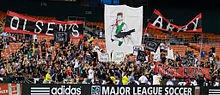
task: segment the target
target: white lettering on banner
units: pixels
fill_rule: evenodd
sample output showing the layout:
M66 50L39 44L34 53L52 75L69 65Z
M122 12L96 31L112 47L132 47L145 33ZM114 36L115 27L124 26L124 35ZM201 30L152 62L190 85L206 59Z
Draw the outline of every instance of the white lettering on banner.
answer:
M111 87L105 86L107 87L103 86L102 87L102 94L100 95L130 95L130 87ZM115 88L116 88L116 89L115 90Z
M199 18L196 18L196 24L195 22L191 22L194 24L194 28L193 29L194 31L197 30L198 22Z
M165 87L165 95L192 95L192 88L186 87Z
M60 23L58 27L60 28L57 30L64 32L68 30L69 30L73 31L71 33L72 36L77 37L79 36L79 31L77 30L75 30L75 28L78 29L79 28L78 24L70 24L67 28L67 24L63 25L61 24Z
M186 31L188 27L187 26L183 28L178 28L177 32L182 31L180 30L185 31Z
M173 95L174 93L174 88L171 87L169 90L169 94Z
M128 87L126 87L126 93L124 94L129 95L130 95L130 88Z
M180 95L184 95L180 93L183 93L183 88L180 88L179 91Z
M137 87L137 91L138 95L141 94L141 87Z
M192 90L193 89L188 89L188 95L193 95L191 94Z
M184 88L184 95L187 95L187 88Z
M162 95L162 89L164 88L160 87L159 88L158 95Z
M10 24L10 28L13 30L17 30L19 25L19 18L17 16L13 16L13 18L11 20ZM16 26L14 28L13 23L16 19L17 21Z
M176 87L175 92L176 94L179 87ZM180 89L178 90L180 91ZM178 93L177 95L179 95ZM179 92L179 93L180 93L181 92Z
M62 24L59 24L59 31L63 31L63 27ZM66 25L66 24L65 23L65 25Z
M158 27L162 28L163 24L162 25L163 19L161 16L158 16L156 20L154 21L152 25L155 26L157 23L161 25Z
M142 94L141 92L142 95L147 95L147 91L145 86L142 90Z
M149 88L143 87L133 87L133 95L162 95L162 91L163 91L162 87L147 87Z
M69 31L73 25L71 23L68 28Z
M53 28L50 28L50 24L51 25L56 23L53 22L49 23L48 24L48 25L46 34L49 35L54 35L52 34L47 33L50 31L53 31Z
M133 93L134 95L138 93L135 92L136 87L133 87Z
M116 94L115 91L114 87L112 87L110 93L110 95L115 95Z
M165 88L161 87L144 87L146 86L140 87L127 87L121 86L123 87L117 86L102 86L101 93L101 95L163 95L161 94L166 95L192 95L193 93L193 89L190 87L163 87Z
M51 90L51 94L54 95L80 95L81 93L81 88L71 87L70 84L68 88L65 88L65 85L61 85L63 86L56 88L58 87L53 87Z
M30 32L26 30L25 31L27 21L27 19L23 19L25 20L24 23L23 27L23 31L24 31Z
M68 30L67 29L67 24L63 25L65 26L64 31Z
M102 86L102 94L105 95L109 94L109 87Z
M173 27L169 22L166 29L168 31L174 31L172 30L176 27Z
M38 32L35 28L34 31L34 32L39 34L40 32L41 34L42 30L40 26L39 27L38 23L42 23L41 24L43 27L43 22L41 21L37 21L36 23L36 27L40 30Z
M74 24L72 28L72 34L74 37L78 37L79 35L79 34L78 30L73 29L76 28L74 27L79 28L78 24Z
M152 87L149 87L147 91L148 94L152 94L152 89L151 91Z

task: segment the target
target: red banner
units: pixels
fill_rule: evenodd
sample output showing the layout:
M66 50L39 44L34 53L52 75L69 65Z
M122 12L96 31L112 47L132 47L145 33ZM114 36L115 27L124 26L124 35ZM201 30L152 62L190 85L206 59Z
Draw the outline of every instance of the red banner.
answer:
M205 75L206 79L207 79L211 80L211 76L210 75L209 70L208 68L194 67L173 67L169 65L165 65L161 63L157 63L159 62L155 63L155 67L154 71L157 73L164 74L162 75L167 75L175 77L184 78L190 77L191 78L195 78L196 75L201 74Z
M21 95L22 91L22 84L17 85L19 84L9 83L0 83L0 95Z
M52 20L41 20L37 19L27 16L9 11L8 10L6 18L5 29L3 29L7 32L18 33L27 34L36 35L53 36L55 32L69 32L70 34L70 38L75 39L83 39L83 21L79 21L67 22Z
M164 18L160 12L155 9L153 14L151 18L149 24L148 22L148 27L162 30L167 31L182 32L202 32L202 15L201 13L199 14L191 21L186 25L184 26L177 26L171 23L165 18Z

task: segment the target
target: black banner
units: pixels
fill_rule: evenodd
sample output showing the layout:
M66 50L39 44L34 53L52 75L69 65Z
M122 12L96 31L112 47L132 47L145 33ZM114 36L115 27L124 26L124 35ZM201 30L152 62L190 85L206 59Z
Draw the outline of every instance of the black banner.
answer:
M137 85L125 85L127 86L121 85L80 85L62 84L58 85L50 84L41 84L43 85L36 84L38 85L30 84L22 84L23 88L22 95L35 95L33 94L46 95L195 95L195 87L177 86L155 86Z
M53 36L54 34L54 32L70 32L70 37L73 39L83 39L83 21L64 22L60 21L52 20L47 21L45 20L40 20L19 14L9 11L7 14L5 26L5 31L8 32L16 33L29 34L34 35L32 34L38 35Z
M154 11L154 12L151 18L149 24L148 22L148 27L149 27L162 30L167 31L182 32L202 32L202 15L201 13L199 14L191 21L186 25L184 26L177 26L171 23L166 19L165 19L159 11L155 10Z

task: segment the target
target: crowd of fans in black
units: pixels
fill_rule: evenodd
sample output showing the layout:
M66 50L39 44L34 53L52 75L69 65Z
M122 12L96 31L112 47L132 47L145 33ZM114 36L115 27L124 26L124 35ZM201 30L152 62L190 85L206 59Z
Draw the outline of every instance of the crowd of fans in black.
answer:
M154 72L155 66L153 60L152 55L146 55L146 61L142 62L135 59L132 59L133 55L128 55L123 62L120 63L98 62L97 51L103 52L103 50L96 45L91 45L92 41L88 42L86 37L82 40L80 40L77 45L71 41L66 43L60 43L58 48L55 47L56 42L53 40L48 41L44 40L38 41L36 35L30 35L18 34L6 33L2 32L0 38L0 52L4 50L12 43L23 43L16 52L11 54L8 56L1 56L0 61L0 78L4 78L4 82L9 83L24 80L25 83L29 79L43 79L42 83L60 84L64 83L77 84L105 84L126 85L130 84L139 85L162 85L164 81L185 81L187 85L193 85L190 81L196 81L195 85L202 85L206 82L210 85L214 85L214 82L220 80L219 60L216 60L211 52L208 61L204 61L195 56L195 64L187 66L194 66L199 67L210 68L210 73L212 77L212 80L207 80L203 74L197 74L197 77L195 79L183 78L177 78L159 74ZM182 64L181 58L182 58L180 54L175 54L175 60L171 60L166 58L164 53L162 51L161 56L161 63L170 65L176 67L186 66ZM198 60L202 60L201 62Z

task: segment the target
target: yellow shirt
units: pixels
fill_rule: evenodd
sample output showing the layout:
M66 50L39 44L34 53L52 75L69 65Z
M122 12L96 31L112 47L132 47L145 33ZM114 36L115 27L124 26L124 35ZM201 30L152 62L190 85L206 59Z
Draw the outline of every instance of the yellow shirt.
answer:
M115 84L116 80L112 75L111 77L110 77L114 84Z
M49 80L51 77L49 73L47 73L45 79L45 81L49 82Z
M95 39L92 37L91 36L90 41L93 41Z
M124 76L122 79L122 83L125 84L127 84L129 80L127 76Z

